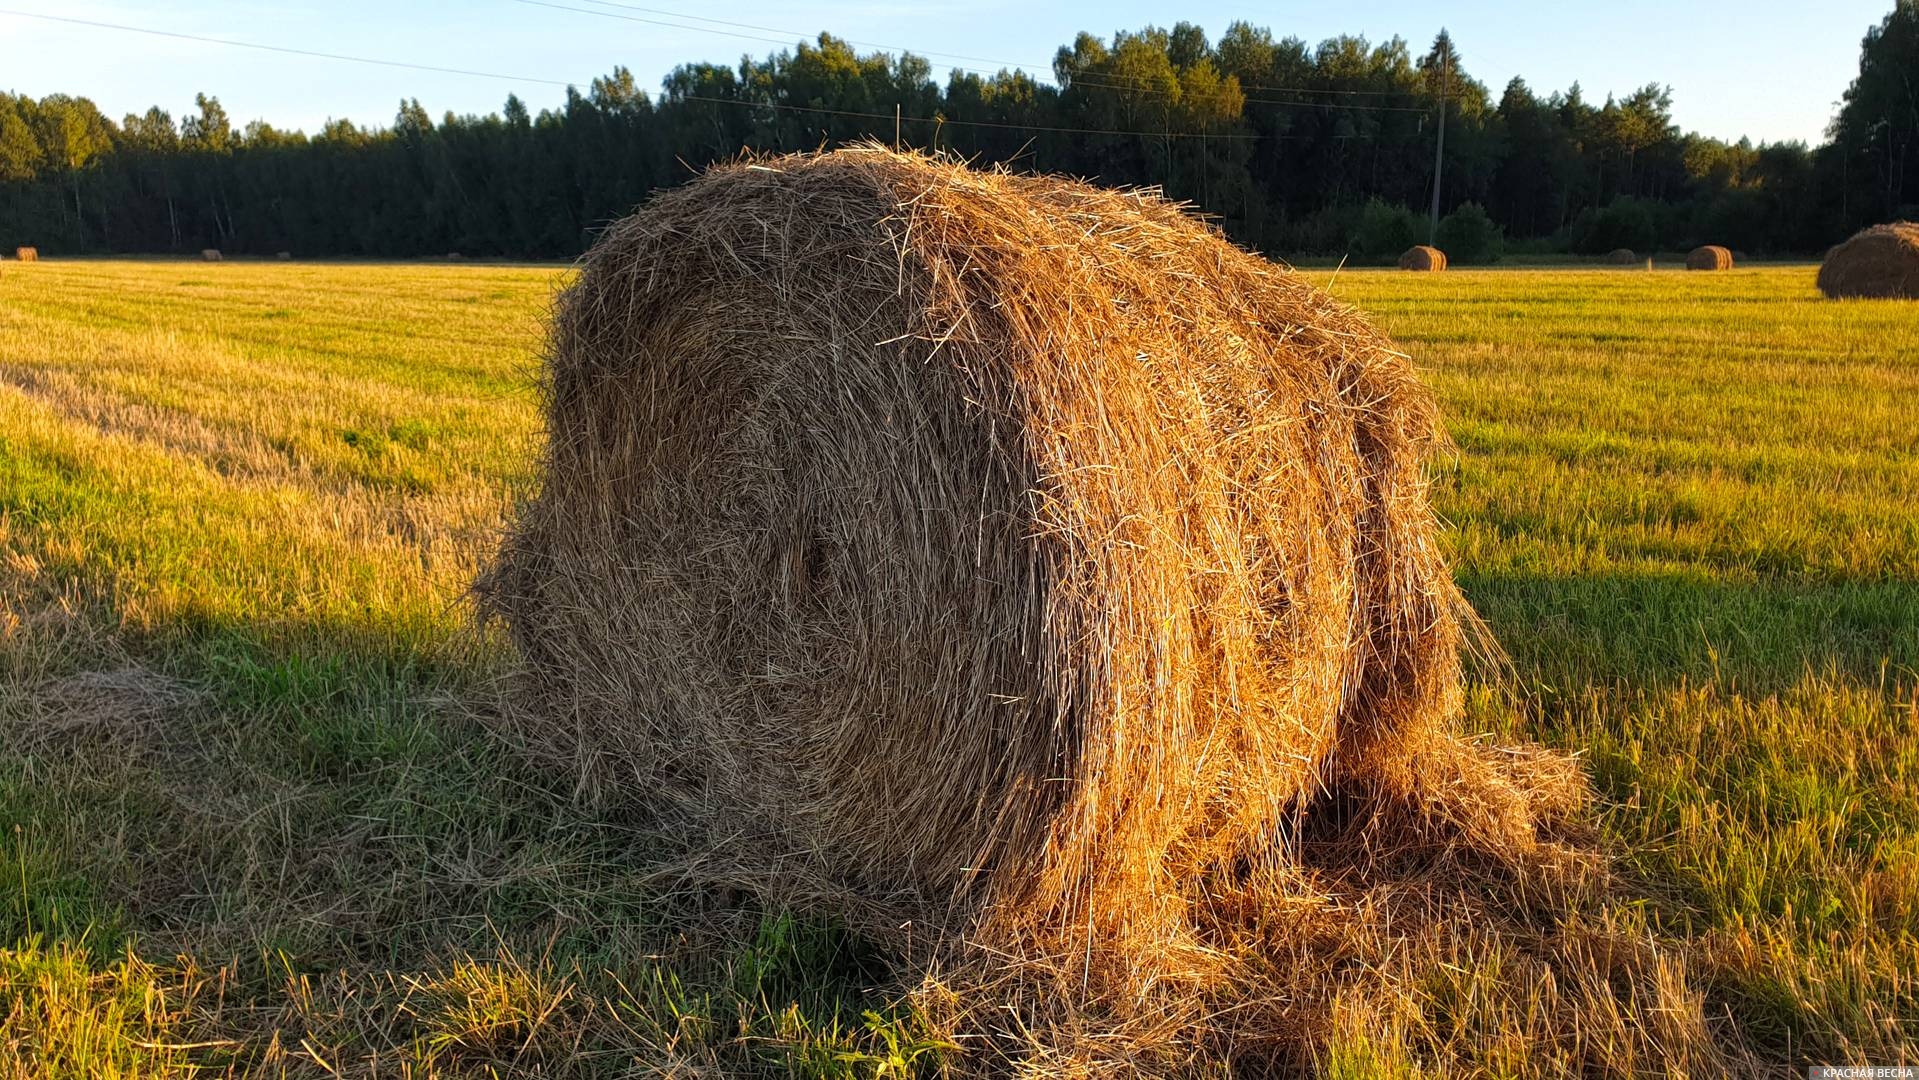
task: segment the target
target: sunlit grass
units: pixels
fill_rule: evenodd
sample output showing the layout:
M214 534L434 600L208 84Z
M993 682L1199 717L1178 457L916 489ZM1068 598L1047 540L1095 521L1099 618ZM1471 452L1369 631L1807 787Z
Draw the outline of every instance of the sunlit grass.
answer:
M855 1077L930 1072L952 1052L900 1007L883 962L837 928L777 913L714 915L642 878L651 839L509 758L466 717L506 658L467 627L461 592L530 474L538 427L531 376L554 268L49 261L0 276L0 1052L18 1075L177 1075L191 1066L304 1074L555 1069L612 1076L650 1067ZM1919 316L1909 304L1822 302L1806 266L1714 274L1633 271L1308 272L1382 318L1441 394L1459 454L1436 467L1458 577L1512 659L1522 707L1476 709L1472 724L1580 751L1602 795L1599 826L1638 896L1618 914L1687 953L1713 1013L1778 1062L1914 1061L1919 1045L1919 527ZM1327 1049L1334 1075L1411 1075L1419 1050L1360 1033ZM1482 1065L1492 1072L1545 1071L1543 1048L1486 1034ZM1476 972L1433 994L1470 1002Z
M1639 878L1655 927L1696 947L1695 977L1748 1037L1777 1057L1805 1063L1913 1061L1919 1047L1919 627L1919 312L1901 303L1832 303L1817 296L1811 267L1774 267L1721 274L1634 270L1340 275L1334 291L1377 314L1425 369L1444 402L1460 456L1438 489L1439 510L1452 522L1457 577L1517 664L1529 715L1523 733L1581 752L1607 801L1603 823L1625 867Z

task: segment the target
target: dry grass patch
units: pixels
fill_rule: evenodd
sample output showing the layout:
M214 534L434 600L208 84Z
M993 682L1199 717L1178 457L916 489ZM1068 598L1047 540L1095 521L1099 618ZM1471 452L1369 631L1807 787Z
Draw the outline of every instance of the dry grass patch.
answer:
M980 1017L892 957L893 942L705 884L645 822L574 797L571 778L516 761L469 716L509 660L500 640L469 645L460 594L529 477L540 422L530 387L541 324L561 270L494 265L356 265L57 260L0 281L0 952L12 973L72 950L65 982L10 977L0 1067L40 1078L61 1038L42 997L103 1018L124 985L164 991L156 1021L100 1022L71 1075L215 1075L934 1076L984 1058L982 1033L1034 1046L1038 1012ZM1263 1058L1344 1076L1633 1074L1735 1072L1743 1045L1769 1075L1840 1061L1919 1063L1919 733L1919 532L1919 434L1905 417L1919 384L1919 326L1899 304L1825 302L1804 265L1713 276L1576 271L1339 272L1332 286L1391 330L1440 400L1459 454L1436 463L1431 490L1453 574L1512 658L1512 696L1469 680L1463 729L1496 746L1540 741L1575 757L1594 794L1544 819L1548 844L1610 853L1610 879L1581 859L1532 878L1441 844L1358 876L1365 808L1316 816L1300 839L1300 899L1272 914L1268 933L1298 951L1244 955L1327 995L1246 1007L1295 1011L1257 1046L1210 1046L1179 1034L1139 1065L1200 1074ZM125 729L89 722L42 739L49 689L134 669L187 696ZM1680 1035L1701 1018L1724 1060L1704 1065ZM1467 883L1459 903L1433 879ZM1067 1055L1027 1061L1066 1072Z

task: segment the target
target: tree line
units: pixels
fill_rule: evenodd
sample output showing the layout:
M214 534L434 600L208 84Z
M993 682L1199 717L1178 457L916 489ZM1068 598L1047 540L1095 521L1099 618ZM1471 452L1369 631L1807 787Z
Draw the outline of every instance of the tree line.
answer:
M1425 239L1442 110L1444 115L1441 245L1462 262L1496 259L1501 251L1675 250L1708 241L1755 253L1816 253L1864 223L1919 215L1919 0L1903 0L1863 41L1861 67L1822 144L1729 142L1677 129L1670 90L1656 83L1594 105L1577 85L1542 96L1516 77L1496 96L1467 70L1444 30L1422 56L1402 41L1340 36L1313 45L1238 21L1215 42L1193 24L1079 38L1057 51L1049 84L1024 71L953 72L942 86L922 56L859 51L831 35L737 65L683 64L650 95L621 67L536 114L516 95L497 114L431 116L416 99L403 101L391 126L373 129L336 119L311 136L256 121L236 130L217 98L202 94L181 121L157 107L114 123L85 97L0 94L0 241L60 253L223 251L310 256L572 256L653 190L686 181L701 165L749 151L803 151L869 136L1027 170L1085 175L1106 184L1155 185L1207 212L1237 241L1268 252L1386 258Z

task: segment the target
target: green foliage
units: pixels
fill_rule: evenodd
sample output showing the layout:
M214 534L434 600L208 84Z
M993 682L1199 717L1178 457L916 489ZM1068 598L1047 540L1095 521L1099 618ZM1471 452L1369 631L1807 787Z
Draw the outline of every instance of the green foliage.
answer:
M1326 206L1285 224L1278 232L1281 250L1314 254L1345 254L1359 226L1363 208L1354 204L1346 203Z
M1830 148L1732 143L1679 132L1671 120L1672 91L1656 82L1595 107L1576 85L1542 97L1517 78L1496 98L1462 66L1460 50L1444 31L1420 57L1402 40L1337 36L1315 46L1237 21L1214 43L1193 24L1076 37L1046 73L953 71L942 86L923 56L860 51L830 34L732 66L698 63L676 67L652 95L621 67L539 111L511 96L498 115L436 117L417 98L402 99L390 126L371 130L336 120L310 136L255 121L237 130L216 97L199 93L178 123L158 106L113 125L86 98L0 96L0 236L57 253L225 251L231 254L571 257L650 192L685 181L690 169L752 151L795 151L869 137L1027 169L1096 177L1103 183L1157 186L1211 214L1235 240L1262 250L1388 258L1427 236L1420 226L1404 244L1392 208L1425 206L1432 186L1437 110L1446 101L1445 195L1479 206L1509 239L1594 234L1628 233L1632 248L1684 247L1703 218L1732 215L1748 250L1816 252L1883 207L1919 202L1919 137L1900 73L1915 68L1912 7L1907 1L1873 35ZM1679 208L1644 219L1611 211L1623 198Z
M233 134L227 114L217 98L201 92L195 99L198 115L189 117L182 121L181 141L190 148L201 153L218 154L227 151L233 144Z
M1592 255L1603 254L1622 247L1641 253L1658 247L1662 235L1653 205L1647 201L1628 197L1620 197L1604 208L1582 212L1570 228L1570 248L1575 253Z
M52 826L29 812L50 810L33 778L15 767L11 776L0 776L0 948L31 936L48 941L86 942L97 948L117 949L121 938L120 919L111 904L103 903L82 859L63 849L60 837L46 835Z
M42 152L38 141L21 112L18 101L10 95L0 94L0 181L24 181L34 178L41 164Z
M1699 243L1713 243L1739 251L1763 249L1772 233L1777 211L1776 201L1764 191L1750 188L1732 188L1698 204L1691 236Z
M1914 73L1919 71L1919 0L1895 0L1893 10L1863 38L1859 74L1844 94L1842 106L1831 127L1831 157L1845 163L1839 178L1850 182L1851 190L1880 221L1897 217L1903 204L1919 203L1919 93L1915 93Z
M1450 263L1456 265L1480 265L1496 262L1504 251L1503 231L1479 204L1467 202L1439 221L1436 232L1436 246L1446 254Z
M1404 206L1373 198L1362 208L1351 244L1353 253L1371 261L1392 261L1408 248L1420 242L1420 219Z

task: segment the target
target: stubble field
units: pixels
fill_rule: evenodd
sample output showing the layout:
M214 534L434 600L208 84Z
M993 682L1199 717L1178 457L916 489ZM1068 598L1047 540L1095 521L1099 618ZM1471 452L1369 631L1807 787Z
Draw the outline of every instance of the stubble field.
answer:
M479 721L512 658L497 637L474 632L462 592L531 474L540 435L533 384L544 310L564 275L554 267L52 261L0 271L0 1077L220 1074L356 1075L800 1073L819 1076L931 1075L955 1049L902 1005L882 961L829 923L698 894L648 871L653 838L615 807L595 807L494 744ZM1381 318L1438 390L1458 452L1433 464L1458 580L1512 660L1509 693L1478 696L1470 729L1578 751L1599 795L1593 822L1629 888L1598 919L1655 937L1685 967L1710 1019L1776 1065L1919 1062L1919 315L1911 304L1822 302L1806 265L1715 274L1633 270L1496 270L1433 275L1317 270L1308 275ZM1490 1073L1552 1075L1552 1047L1475 1008L1489 970L1438 972L1398 1043L1326 1046L1328 1072L1409 1076L1436 1045Z

